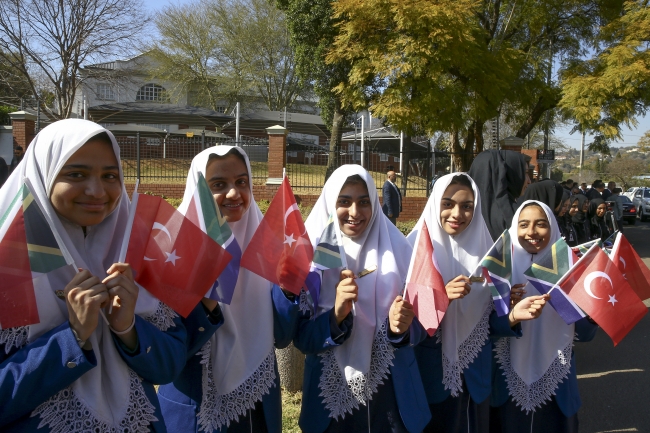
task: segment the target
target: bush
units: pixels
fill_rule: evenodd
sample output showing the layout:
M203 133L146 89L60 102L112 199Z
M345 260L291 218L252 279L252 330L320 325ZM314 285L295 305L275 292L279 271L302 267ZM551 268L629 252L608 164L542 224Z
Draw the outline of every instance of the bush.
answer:
M406 236L412 231L414 227L417 222L417 220L411 220L409 221L398 221L397 224L397 228Z

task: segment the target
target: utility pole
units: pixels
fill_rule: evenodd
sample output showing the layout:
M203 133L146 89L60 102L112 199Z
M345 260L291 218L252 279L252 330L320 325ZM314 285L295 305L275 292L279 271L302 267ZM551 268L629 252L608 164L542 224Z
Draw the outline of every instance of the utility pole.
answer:
M582 180L582 173L584 162L584 155L585 137L585 133L584 129L582 129L581 134L581 140L580 161L580 165L579 176L581 182Z

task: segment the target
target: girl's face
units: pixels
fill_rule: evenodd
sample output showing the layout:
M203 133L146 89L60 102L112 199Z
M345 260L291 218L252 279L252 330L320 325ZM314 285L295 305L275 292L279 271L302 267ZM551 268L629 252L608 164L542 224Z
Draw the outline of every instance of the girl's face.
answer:
M582 212L585 213L589 212L588 211L589 206L589 202L590 201L586 200L585 201L583 204Z
M441 200L440 207L440 223L444 231L450 235L457 235L461 233L468 227L472 220L474 212L474 195L472 190L466 186L458 184L454 184L447 187Z
M227 222L235 222L240 220L250 206L251 199L250 180L246 165L240 158L235 155L228 155L223 158L217 158L209 160L206 169L206 179L215 200L217 206Z
M562 202L561 206L560 210L558 214L560 217L564 216L567 211L569 207L569 199L567 199L563 204Z
M579 203L576 199L572 204L571 202L571 206L569 210L569 215L572 216L576 215L579 210Z
M367 187L362 183L350 183L343 186L339 194L336 204L336 211L341 231L346 235L353 238L362 234L367 228L372 216L372 208Z
M119 174L119 164L111 145L102 140L96 139L90 139L66 161L65 165L57 175L54 181L50 196L50 202L58 215L77 225L84 227L100 224L116 207L122 194L122 186Z
M523 209L519 215L518 226L518 240L521 246L529 253L534 254L539 252L549 244L551 232L550 225L545 213L541 207L532 205Z
M596 214L599 218L604 216L606 211L606 205L607 204L603 203L599 205L596 210Z

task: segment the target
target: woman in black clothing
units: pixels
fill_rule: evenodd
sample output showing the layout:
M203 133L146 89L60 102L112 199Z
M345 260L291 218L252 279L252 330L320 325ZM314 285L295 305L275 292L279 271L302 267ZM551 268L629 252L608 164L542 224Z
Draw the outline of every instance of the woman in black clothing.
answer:
M591 239L591 231L590 222L587 216L589 205L589 199L584 195L581 194L577 195L578 207L578 211L572 217L572 222L577 234L577 242L580 244L587 242Z
M605 214L607 211L607 207L603 199L597 198L590 201L589 208L589 213L588 215L591 226L591 238L596 239L600 238L603 241L609 237L611 233L605 221Z
M568 245L572 247L578 245L578 235L576 229L574 225L573 219L578 213L580 209L580 204L578 196L571 196L569 199L569 208L567 212L564 216L564 219L567 232L567 238L565 239Z

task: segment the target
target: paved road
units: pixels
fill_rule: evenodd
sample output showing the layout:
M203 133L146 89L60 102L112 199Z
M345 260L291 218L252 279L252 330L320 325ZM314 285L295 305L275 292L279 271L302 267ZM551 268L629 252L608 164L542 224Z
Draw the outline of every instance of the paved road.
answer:
M593 342L575 345L580 390L583 404L579 414L581 433L612 432L650 432L650 314L647 314L616 348L610 339L601 329ZM650 223L637 222L635 226L625 225L625 234L646 264L650 266Z

